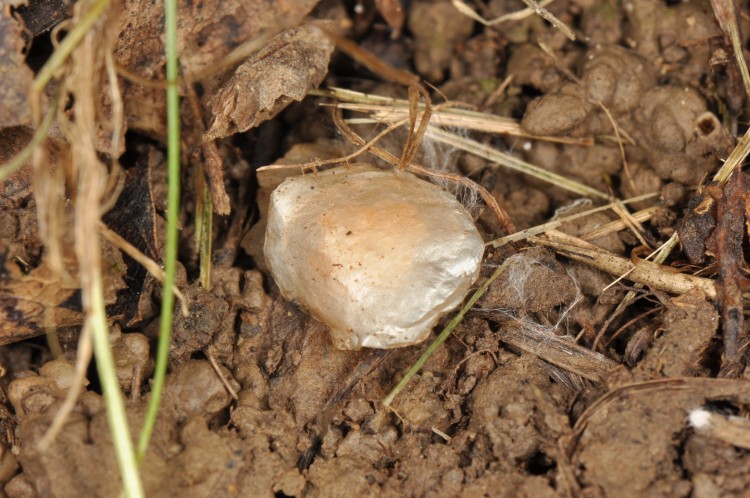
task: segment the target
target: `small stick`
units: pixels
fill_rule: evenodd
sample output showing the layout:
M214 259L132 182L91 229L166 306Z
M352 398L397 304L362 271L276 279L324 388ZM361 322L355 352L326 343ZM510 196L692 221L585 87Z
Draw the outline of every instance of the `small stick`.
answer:
M700 289L709 299L715 300L717 296L715 280L674 272L671 268L645 260L639 260L637 265L630 260L610 253L569 235L554 230L546 233L546 237L530 237L530 242L552 248L557 252L571 259L576 260L614 275L621 275L629 272L628 279L634 282L644 284L660 290L674 294L683 294L695 288Z
M232 398L236 401L238 400L238 395L235 389L231 385L221 371L217 361L214 357L207 349L204 353L208 359L212 367L225 388Z

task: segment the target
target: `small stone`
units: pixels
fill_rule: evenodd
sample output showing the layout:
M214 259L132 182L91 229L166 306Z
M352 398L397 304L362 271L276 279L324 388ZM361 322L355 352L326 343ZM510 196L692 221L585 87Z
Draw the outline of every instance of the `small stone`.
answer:
M469 214L452 195L437 186L402 171L384 171L362 164L289 178L274 191L271 198L264 251L267 264L284 297L296 303L330 327L334 345L340 349L393 348L416 344L424 340L441 316L460 304L478 275L484 249L484 243Z

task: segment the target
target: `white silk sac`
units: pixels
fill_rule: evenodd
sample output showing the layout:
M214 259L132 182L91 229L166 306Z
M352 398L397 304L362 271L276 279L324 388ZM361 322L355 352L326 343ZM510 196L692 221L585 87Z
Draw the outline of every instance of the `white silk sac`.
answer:
M424 340L441 316L459 305L477 278L484 250L483 241L467 211L451 194L406 172L379 170L366 165L354 165L286 179L271 195L264 253L273 277L285 298L296 303L316 318L329 326L334 345L340 349L395 348L416 344Z

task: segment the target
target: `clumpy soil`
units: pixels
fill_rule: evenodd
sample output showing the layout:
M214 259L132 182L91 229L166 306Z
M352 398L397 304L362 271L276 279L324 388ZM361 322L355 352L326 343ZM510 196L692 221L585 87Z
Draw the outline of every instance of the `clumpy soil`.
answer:
M520 243L487 250L480 280L509 258L507 269L388 408L381 403L428 343L389 351L342 351L333 347L326 326L282 298L263 261L262 240L269 193L290 171L255 175L259 166L341 156L353 149L337 134L328 108L306 92L319 83L405 99L407 90L337 52L327 65L333 43L305 23L230 78L207 81L192 104L212 110L202 128L186 117L184 139L194 157L203 137L219 139L212 153L221 163L229 215L215 215L211 288L200 286L194 219L199 183L185 175L178 285L191 312L186 316L176 309L169 372L156 428L140 472L148 496L342 497L347 496L486 497L742 497L750 490L749 416L750 372L743 358L731 375L723 375L722 306L696 289L678 296L624 282L610 286L614 277L541 247ZM696 192L727 158L750 115L734 57L708 1L557 0L546 7L578 35L575 42L534 14L487 27L459 13L450 1L344 2L325 0L283 4L301 19L308 12L390 65L415 73L434 86L433 103L451 99L495 115L516 119L527 135L589 140L586 144L472 133L472 138L585 185L624 198L657 191L632 209L650 209L637 238L630 230L596 232L619 219L608 210L561 225L560 230L627 258L651 252L684 226L691 243L674 250L666 265L717 278L717 244L706 240L720 221L700 219L722 195ZM39 446L72 384L81 320L75 309L76 293L65 286L40 289L19 278L36 270L36 282L52 281L44 266L30 169L26 168L0 185L1 301L32 321L40 314L7 297L25 293L57 319L57 354L43 337L8 344L0 350L5 398L0 408L0 483L7 497L120 496L121 485L96 370L90 367L87 387L57 437L46 449ZM161 290L138 265L105 245L105 262L113 269L111 341L131 427L137 435L149 397ZM165 210L164 120L131 110L120 161L128 173L120 200L105 219L110 227L157 259ZM592 203L563 188L426 140L419 159L432 167L468 177L489 190L519 230L588 209ZM125 3L126 33L115 45L120 64L147 78L161 78L161 58L135 42L139 25L148 27L150 11L133 0ZM211 64L212 43L236 35L235 9L222 21L225 31L213 39L204 18L196 20L202 42L189 39L182 45L200 54L182 61L196 70ZM457 190L487 241L506 234L503 226L470 191ZM17 153L30 138L22 108L16 127L0 131L2 163ZM521 1L466 2L488 20L522 9ZM161 105L157 90L130 83L125 106ZM272 82L282 90L264 105L278 55L290 70ZM688 417L696 409L705 410L722 425L694 426ZM238 82L249 75L264 91L237 95ZM746 5L738 6L743 46L750 32ZM399 154L404 136L378 144ZM64 162L64 149L50 147L50 162ZM739 350L747 357L747 333L739 329ZM637 297L624 312L617 308L630 291ZM18 331L18 340L45 330Z

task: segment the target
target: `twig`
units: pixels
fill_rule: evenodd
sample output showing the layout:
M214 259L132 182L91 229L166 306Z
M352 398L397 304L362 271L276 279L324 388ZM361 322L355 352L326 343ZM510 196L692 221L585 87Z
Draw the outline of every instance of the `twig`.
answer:
M210 363L215 372L227 391L236 402L239 398L237 393L235 389L234 389L221 371L219 365L213 355L208 351L203 352L209 360Z
M656 289L675 294L683 294L698 287L709 299L716 299L717 293L715 284L713 280L686 274L676 273L670 268L649 261L641 260L636 264L628 259L614 255L574 237L555 231L546 232L546 237L530 237L530 242L552 248L557 252L571 259L576 260L614 275L620 275L628 273L628 280L650 286Z

